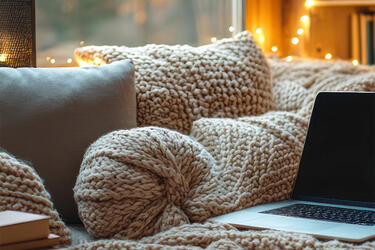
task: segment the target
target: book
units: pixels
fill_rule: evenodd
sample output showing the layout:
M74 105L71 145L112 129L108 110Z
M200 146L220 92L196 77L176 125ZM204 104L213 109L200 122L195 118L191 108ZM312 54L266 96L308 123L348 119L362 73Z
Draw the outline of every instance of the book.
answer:
M357 60L360 61L360 54L359 29L359 22L358 18L359 18L357 13L353 13L351 16L351 56L352 58Z
M373 18L372 16L368 16L368 18L366 22L366 35L367 41L366 39L367 47L367 51L368 55L367 56L368 60L368 64L370 65L374 64L374 49L373 47L374 39L373 35L374 36L373 32L374 26Z
M0 250L20 250L40 248L50 247L54 246L59 245L59 236L54 234L49 234L47 238L34 240L28 241L19 242L3 245L0 246Z
M17 242L47 238L49 234L49 216L35 214L16 211L7 210L0 213L0 249L2 249L2 245Z
M361 60L361 64L368 64L368 53L367 48L368 50L367 43L367 30L366 26L367 20L367 15L363 13L361 13L359 17L360 29L360 34Z

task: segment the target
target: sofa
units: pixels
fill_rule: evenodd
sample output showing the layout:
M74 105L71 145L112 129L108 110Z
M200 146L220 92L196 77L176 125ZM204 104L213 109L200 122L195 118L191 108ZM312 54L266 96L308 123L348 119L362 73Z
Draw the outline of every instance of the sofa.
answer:
M111 46L91 46L75 50L76 60L97 66L81 69L76 72L47 72L41 77L29 72L16 74L36 84L39 78L51 80L52 75L59 75L58 93L67 88L63 83L79 75L78 84L83 89L77 89L73 83L62 97L51 90L42 95L50 97L41 102L38 91L23 93L16 100L7 86L1 100L11 100L0 104L0 114L6 114L11 110L17 114L7 117L0 125L1 131L8 131L0 134L0 146L8 152L0 166L15 166L3 171L21 184L26 179L10 169L32 169L27 178L39 183L39 194L49 201L35 206L34 189L26 189L30 196L21 198L34 201L21 205L19 192L2 192L0 197L8 198L8 204L0 203L0 210L14 208L42 213L48 210L55 222L56 231L65 238L61 243L78 249L115 248L183 249L220 248L254 249L285 248L295 249L314 248L355 248L370 249L375 247L373 240L357 246L335 240L322 241L308 235L274 231L239 230L231 226L210 221L212 217L260 204L289 199L294 183L315 96L321 91L375 91L375 73L372 67L356 66L340 61L332 62L308 59L295 59L289 62L274 56L264 56L249 34L245 32L234 37L201 47L156 45L134 48ZM46 137L55 139L38 149L27 143L43 140L45 131L53 131ZM67 174L66 166L72 165L66 152L76 153L75 159L80 164ZM25 100L25 96L33 96L26 102L30 107L25 112L18 100ZM62 165L57 167L62 173L48 165L57 157ZM64 141L65 145L52 146L54 141ZM58 100L59 105L51 107L51 100ZM0 190L10 190L4 181ZM45 182L45 190L38 177L38 173ZM83 132L92 127L91 132L82 137ZM39 152L51 152L52 158ZM66 178L68 182L59 182L59 178ZM47 108L40 114L41 105ZM37 87L49 86L46 82ZM25 88L24 83L17 91ZM12 73L4 72L7 77ZM20 80L10 79L14 83Z

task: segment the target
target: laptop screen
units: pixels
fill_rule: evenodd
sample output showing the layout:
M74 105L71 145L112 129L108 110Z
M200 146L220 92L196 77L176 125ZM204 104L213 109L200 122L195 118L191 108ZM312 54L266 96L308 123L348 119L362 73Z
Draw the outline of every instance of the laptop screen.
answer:
M345 204L361 205L355 202L375 203L375 150L374 146L375 138L375 93L328 93L321 93L317 96L311 118L294 190L292 197L296 199L306 199L318 201L336 200L353 201Z

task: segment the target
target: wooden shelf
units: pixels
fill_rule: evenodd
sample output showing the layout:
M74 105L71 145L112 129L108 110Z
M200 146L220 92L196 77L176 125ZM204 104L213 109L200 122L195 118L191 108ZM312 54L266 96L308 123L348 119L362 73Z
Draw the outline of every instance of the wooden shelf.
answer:
M375 0L340 0L342 1L336 0L321 0L319 1L314 1L314 5L312 6L370 6L374 5L375 7Z

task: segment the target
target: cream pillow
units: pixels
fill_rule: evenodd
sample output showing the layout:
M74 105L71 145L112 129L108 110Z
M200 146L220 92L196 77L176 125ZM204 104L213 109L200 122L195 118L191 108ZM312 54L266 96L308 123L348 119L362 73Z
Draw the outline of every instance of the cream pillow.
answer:
M132 59L135 68L137 103L137 126L158 126L173 129L186 134L191 130L192 122L202 117L224 117L231 118L249 115L261 114L271 109L273 105L271 80L269 67L262 52L248 32L243 32L232 38L221 40L213 44L197 47L193 47L186 45L177 45L173 46L152 44L141 47L130 48L125 46L91 46L75 49L75 55L78 61L82 63L100 65L126 59Z
M4 152L0 152L0 211L9 210L13 210L46 215L50 217L50 232L60 236L60 244L67 245L71 244L71 236L64 223L62 222L51 201L49 193L46 191L40 178L34 169Z

